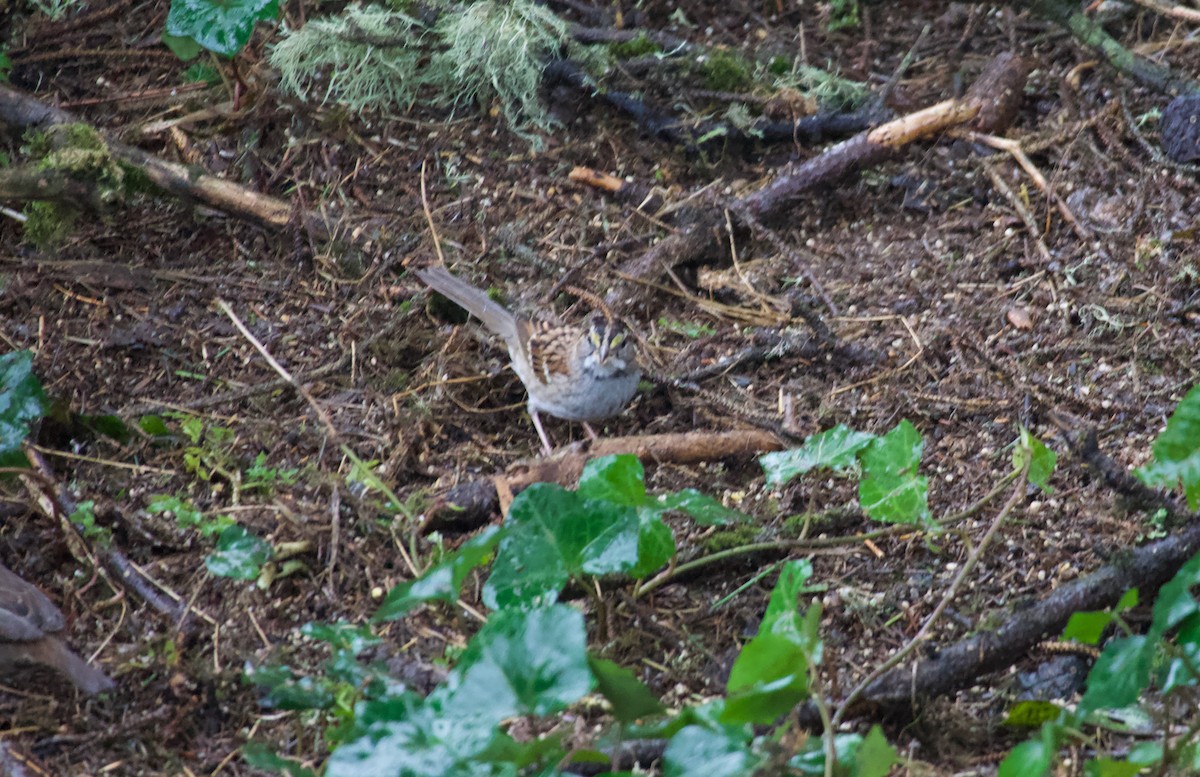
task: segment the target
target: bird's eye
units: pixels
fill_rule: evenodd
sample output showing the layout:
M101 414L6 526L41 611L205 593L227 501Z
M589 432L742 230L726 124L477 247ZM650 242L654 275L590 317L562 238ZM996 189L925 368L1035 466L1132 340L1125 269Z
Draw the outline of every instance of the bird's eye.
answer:
M626 334L623 332L614 335L610 340L610 347L613 348L619 347L624 341L626 338Z

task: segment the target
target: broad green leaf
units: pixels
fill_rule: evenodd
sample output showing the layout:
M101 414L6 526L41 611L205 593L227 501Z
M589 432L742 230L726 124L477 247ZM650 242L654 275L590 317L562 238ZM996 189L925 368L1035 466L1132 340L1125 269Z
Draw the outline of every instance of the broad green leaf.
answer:
M1091 645L1098 645L1104 631L1114 619L1114 615L1106 611L1083 611L1072 614L1062 634L1062 639L1066 641L1076 641Z
M1163 750L1162 743L1157 741L1143 742L1133 745L1127 755L1127 760L1133 763L1137 763L1143 766L1147 766L1159 763L1163 757Z
M1200 612L1189 617L1179 624L1174 633L1175 648L1183 655L1176 655L1172 650L1167 659L1165 665L1157 666L1155 672L1158 679L1157 684L1163 694L1169 693L1177 688L1196 685L1200 679L1195 676L1194 667L1200 666Z
M916 474L923 448L923 442L919 433L908 420L904 420L886 435L873 441L862 453L860 457L864 472L859 484L859 499L864 510L872 519L890 523L925 524L931 522L927 500L928 478Z
M190 38L203 47L220 55L231 57L238 53L248 42L254 26L258 21L276 19L279 14L279 0L171 0L166 23L166 34L182 38Z
M821 737L813 736L805 743L800 752L789 761L789 765L803 775L822 776L826 773L825 767L826 759L825 744ZM843 777L850 774L856 760L856 755L865 740L861 734L839 734L834 737L834 753L836 764L833 773L839 777Z
M895 749L887 741L879 725L874 725L858 749L855 755L852 773L853 777L885 777L893 766L900 761Z
M759 461L765 472L767 486L777 487L785 484L794 478L821 466L839 472L854 466L858 453L875 439L874 435L856 431L840 424L830 429L808 437L800 448L764 454Z
M596 680L598 691L611 703L614 717L620 722L631 722L640 718L660 714L666 709L645 685L638 680L631 671L605 659L589 656L589 665Z
M791 561L783 565L762 620L759 633L793 634L798 636L803 630L802 621L798 612L799 596L807 590L806 584L813 571L811 561L804 559Z
M1106 646L1089 674L1087 689L1079 704L1079 710L1085 714L1102 708L1121 708L1133 703L1148 684L1156 643L1141 635L1113 640Z
M485 562L501 539L502 531L495 527L489 527L478 535L469 540L435 566L426 571L420 578L396 585L388 594L374 615L372 620L379 621L394 620L404 616L418 605L430 601L439 600L451 603L457 600L463 582L470 573Z
M1055 453L1043 443L1026 428L1021 425L1019 442L1013 451L1013 464L1016 471L1021 471L1028 461L1029 466L1027 477L1028 481L1048 494L1053 493L1053 489L1049 486L1048 481L1056 466L1057 457Z
M819 637L812 633L807 622L810 618L802 618L797 610L799 598L812 571L811 563L805 559L784 564L774 588L758 634L744 646L733 666L727 684L728 699L720 720L725 723L770 723L808 696L808 668L811 660L819 660ZM814 605L809 614L819 623L819 605Z
M1040 777L1048 772L1057 759L1059 739L1062 729L1058 723L1046 723L1042 727L1037 736L1015 747L1001 763L998 772L998 777Z
M1190 590L1193 586L1200 585L1200 553L1188 560L1180 569L1172 579L1162 586L1153 607L1152 632L1160 636L1197 612L1200 606Z
M672 494L661 495L657 498L659 506L665 510L678 510L687 514L700 525L723 525L733 522L750 521L750 517L738 511L726 507L718 500L695 489L686 489Z
M752 773L762 759L749 749L745 733L739 728L730 727L714 730L694 725L685 727L672 737L665 750L663 772L664 777L744 777Z
M1051 750L1040 740L1030 740L1016 746L1002 761L998 771L998 777L1039 777L1048 773L1056 754L1056 750Z
M769 633L757 636L744 647L735 662L728 681L725 709L721 719L723 723L747 723L768 724L808 697L808 662L806 654L797 640Z
M30 424L43 416L48 409L48 402L40 382L32 372L33 354L27 350L19 350L0 356L0 466L24 467L28 464L22 452L22 446L29 434Z
M205 565L211 573L218 576L242 580L251 580L258 577L262 566L270 559L272 552L269 544L239 525L232 525L223 530L218 538L215 551L206 558Z
M554 484L539 483L521 492L513 502L497 550L496 560L483 592L484 603L493 609L554 603L561 589L572 576L626 573L638 566L641 522L635 508L603 500L587 500Z
M472 709L464 705L448 706L444 697L423 700L411 694L379 700L370 700L356 707L356 719L352 733L330 756L326 763L324 777L441 777L445 775L480 776L501 774L489 766L478 762L480 756L492 749L502 749L507 738L497 730L498 723L487 704Z
M635 507L649 504L644 481L644 470L638 458L630 453L606 456L588 461L585 465L579 481L577 492L583 499L607 500L617 504Z
M658 512L643 509L638 511L640 526L638 533L637 562L627 573L634 578L643 578L664 566L675 555L676 547L673 532L661 519Z
M1134 472L1147 485L1164 488L1174 488L1182 484L1189 510L1194 511L1200 508L1200 385L1192 388L1180 403L1168 421L1167 427L1156 440L1153 446L1153 460Z
M595 683L586 652L586 630L582 613L564 604L549 607L526 610L502 610L494 613L470 642L445 687L449 698L460 700L465 704L493 708L496 722L514 715L547 715L561 710L590 692Z

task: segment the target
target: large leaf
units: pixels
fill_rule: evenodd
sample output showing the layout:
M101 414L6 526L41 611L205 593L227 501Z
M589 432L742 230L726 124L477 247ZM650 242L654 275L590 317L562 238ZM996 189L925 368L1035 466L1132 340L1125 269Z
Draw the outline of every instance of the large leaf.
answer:
M1107 644L1089 674L1087 688L1078 708L1082 714L1105 708L1119 708L1134 703L1148 684L1155 652L1156 640L1150 640L1143 635L1116 639Z
M860 502L864 510L872 519L890 523L927 524L930 520L927 498L928 482L926 477L916 474L924 445L920 433L905 419L886 435L873 441L862 453L861 458L864 474L859 484Z
M591 691L595 682L586 651L586 631L582 613L564 604L528 610L506 610L494 613L471 641L443 690L448 702L489 708L496 722L515 715L547 715L563 709Z
M40 382L32 372L33 354L27 350L19 350L0 356L0 466L25 466L26 462L22 452L22 446L29 434L30 423L42 417L49 406Z
M663 777L743 777L754 773L754 768L763 760L749 749L745 732L735 726L715 729L689 724L672 737L663 756Z
M404 616L419 604L436 600L454 602L458 597L463 582L469 573L486 561L501 538L501 531L495 527L489 527L468 541L416 580L399 584L391 590L372 618L377 621L393 620Z
M1023 425L1020 429L1020 438L1018 444L1013 451L1013 464L1015 469L1019 471L1025 468L1027 462L1029 467L1027 475L1028 481L1046 493L1053 493L1053 489L1049 485L1048 481L1056 466L1057 457L1055 453L1043 443L1026 428Z
M218 576L242 580L252 580L259 576L262 566L271 558L272 550L269 544L237 524L225 528L218 537L215 551L206 558L205 565L211 573Z
M767 486L781 486L798 476L821 466L836 471L846 470L855 464L858 453L875 439L874 435L853 430L840 424L830 429L808 437L800 448L765 454L758 459L766 474Z
M808 673L810 664L820 660L820 641L816 631L820 616L819 604L814 604L806 617L802 618L797 611L798 599L812 570L811 563L805 560L790 562L784 566L772 594L758 634L742 649L731 670L727 685L728 698L720 720L725 723L770 723L808 696Z
M592 672L596 679L598 691L611 703L614 717L621 722L631 722L640 718L665 712L665 708L643 683L638 680L631 671L603 658L589 657L589 664Z
M1146 484L1156 487L1173 488L1181 484L1190 510L1195 511L1200 507L1200 385L1192 388L1180 403L1168 421L1167 427L1153 443L1153 461L1137 470L1135 474Z
M556 601L558 593L571 577L628 572L638 566L641 523L636 508L605 500L587 500L554 484L539 483L525 490L513 501L491 574L484 588L483 601L491 608L548 604Z
M191 39L204 48L221 55L231 57L240 51L248 42L254 26L258 21L274 19L279 16L279 0L171 0L165 31L171 36Z

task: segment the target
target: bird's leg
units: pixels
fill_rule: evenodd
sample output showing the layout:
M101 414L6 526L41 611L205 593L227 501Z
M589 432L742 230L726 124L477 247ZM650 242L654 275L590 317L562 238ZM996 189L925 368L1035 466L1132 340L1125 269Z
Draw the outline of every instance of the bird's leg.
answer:
M593 441L598 440L598 436L589 423L585 422L581 422L584 429L589 438Z
M542 442L545 455L549 456L553 454L553 449L545 432L541 423L537 410L530 406L528 409L533 423Z

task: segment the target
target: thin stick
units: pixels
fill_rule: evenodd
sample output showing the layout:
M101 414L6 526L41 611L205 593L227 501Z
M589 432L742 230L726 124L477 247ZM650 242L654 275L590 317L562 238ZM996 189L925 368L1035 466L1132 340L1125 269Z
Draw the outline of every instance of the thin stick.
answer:
M880 665L860 681L840 705L833 716L832 724L834 731L844 718L850 707L874 681L902 662L922 645L930 636L932 628L960 591L968 575L973 571L999 527L1025 494L1025 485L1030 463L1026 462L1008 500L1004 504L978 544L972 551L938 604L922 625L917 634L901 649L887 661Z
M253 335L225 301L219 298L214 301L219 309L227 315L238 330L255 348L273 369L303 397L313 409L324 426L332 440L338 439L338 433L326 411L316 401L303 385L298 381L281 365L277 362L257 338Z
M445 267L445 258L440 246L440 238L433 219L427 196L426 183L426 161L422 160L420 187L422 207L425 217L428 224L436 254L441 265Z

